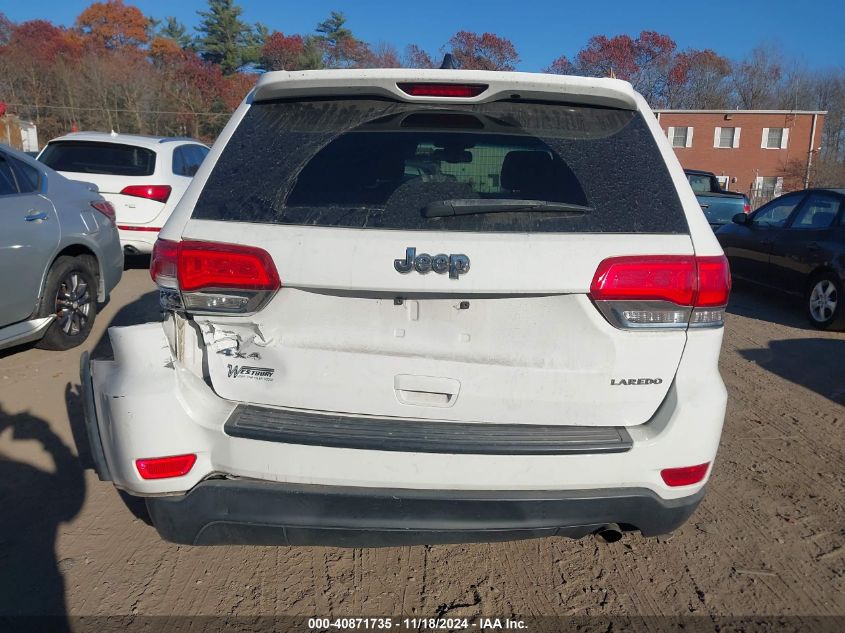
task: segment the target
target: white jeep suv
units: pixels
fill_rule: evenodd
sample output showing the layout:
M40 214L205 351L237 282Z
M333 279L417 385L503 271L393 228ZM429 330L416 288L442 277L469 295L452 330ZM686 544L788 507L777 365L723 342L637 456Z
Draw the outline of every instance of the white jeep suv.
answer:
M162 227L167 220L209 151L208 147L193 139L178 137L159 137L97 132L76 132L51 140L39 154L38 159L71 180L97 184L100 194L114 206L121 244L126 254L150 253Z
M642 97L623 81L519 73L397 69L266 73L230 120L154 246L151 269L166 315L164 322L110 329L114 360L81 361L88 433L100 475L131 495L144 496L153 522L164 539L181 543L385 545L498 540L538 536L669 532L683 523L700 503L719 442L727 395L717 367L730 282L727 262L658 123Z

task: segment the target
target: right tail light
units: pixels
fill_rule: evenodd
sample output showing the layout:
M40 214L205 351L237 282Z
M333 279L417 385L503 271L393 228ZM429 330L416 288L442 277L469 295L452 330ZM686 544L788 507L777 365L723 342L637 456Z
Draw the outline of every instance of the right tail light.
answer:
M155 243L151 259L150 272L152 278L159 288L162 308L173 310L183 310L193 313L221 313L240 314L256 312L262 308L282 285L270 254L259 248L235 244L198 241L174 241L158 239Z
M628 256L608 258L599 264L591 284L590 295L598 308L611 324L620 328L662 328L717 327L723 325L731 284L728 262L724 256L706 257L665 255L661 256Z

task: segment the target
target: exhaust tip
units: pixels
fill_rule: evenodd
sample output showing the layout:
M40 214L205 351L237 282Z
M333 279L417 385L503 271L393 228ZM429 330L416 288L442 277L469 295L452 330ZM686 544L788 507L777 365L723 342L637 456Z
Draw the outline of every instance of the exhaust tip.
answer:
M623 532L620 526L615 523L608 524L599 529L595 534L599 537L606 543L614 543L622 539Z
M123 247L123 251L125 255L133 256L139 254L139 251L134 247L130 245L127 245Z

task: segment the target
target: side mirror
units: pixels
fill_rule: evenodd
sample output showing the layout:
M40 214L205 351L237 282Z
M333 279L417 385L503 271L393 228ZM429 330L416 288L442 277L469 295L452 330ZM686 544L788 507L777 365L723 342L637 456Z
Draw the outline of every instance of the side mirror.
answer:
M733 216L732 221L737 224L743 225L747 225L751 223L750 218L747 213L738 213Z

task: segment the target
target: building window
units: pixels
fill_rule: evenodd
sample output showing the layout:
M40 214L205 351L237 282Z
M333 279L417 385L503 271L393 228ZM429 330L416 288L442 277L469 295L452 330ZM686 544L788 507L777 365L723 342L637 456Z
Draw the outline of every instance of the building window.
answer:
M718 148L735 148L739 147L740 128L728 127L718 127L715 129L714 140L714 146Z
M671 142L673 148L692 147L692 136L693 128L689 127L669 127L668 136Z
M786 149L788 141L789 128L763 128L761 147L768 149Z
M756 183L756 193L758 196L771 197L780 195L782 189L783 177L758 177Z

